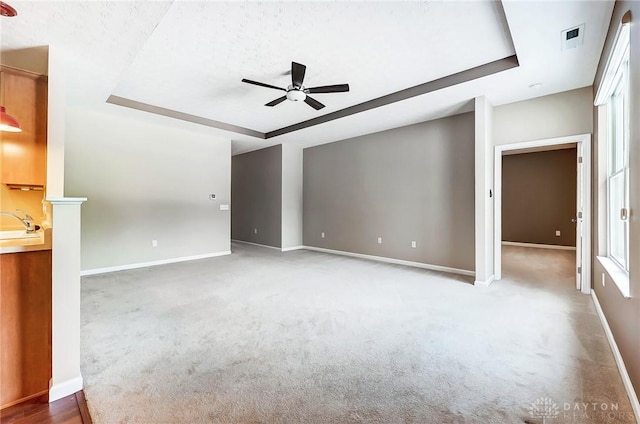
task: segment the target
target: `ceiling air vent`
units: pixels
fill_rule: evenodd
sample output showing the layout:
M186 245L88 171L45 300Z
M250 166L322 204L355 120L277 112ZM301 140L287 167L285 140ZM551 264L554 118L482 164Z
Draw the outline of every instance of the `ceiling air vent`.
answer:
M578 47L582 45L584 38L584 29L585 25L581 23L581 25L564 30L561 33L561 49L566 50Z

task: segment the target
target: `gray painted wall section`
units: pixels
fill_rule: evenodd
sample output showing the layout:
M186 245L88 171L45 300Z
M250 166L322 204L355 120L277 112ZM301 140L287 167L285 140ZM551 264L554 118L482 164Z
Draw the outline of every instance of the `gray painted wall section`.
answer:
M502 240L506 241L567 246L575 246L576 236L576 226L570 221L576 216L576 148L502 156ZM562 233L558 238L555 234L556 229Z
M392 258L466 270L474 270L474 113L455 116L305 149L303 183L304 245ZM417 248L411 248L411 241L417 241ZM377 244L377 237L382 237L383 244Z
M232 157L231 174L231 195L232 199L231 228L232 239L281 248L282 233L282 145L271 147Z
M212 135L213 130L188 123L176 124L174 120L105 104L94 109L67 107L65 165L65 195L90 198L82 207L82 233L81 268L87 270L113 267L225 252L230 251L230 213L219 209L219 204L230 204L230 180L231 142ZM207 196L214 192L218 198L212 202ZM157 247L152 247L152 240L157 240Z
M282 249L301 246L303 242L303 163L303 152L302 148L289 145L282 145Z
M591 133L593 129L593 94L591 86L579 89L555 94L495 107L493 113L493 137L495 145L500 145L518 142Z
M640 43L636 42L640 39L640 1L618 1L615 5L611 23L595 79L594 92L596 92L621 19L626 11L631 10L632 20L630 31L630 117L637 117L630 120L630 208L631 212L630 227L630 283L631 299L625 299L598 261L594 257L593 286L623 359L636 393L640 398L640 220L638 211L640 211L640 119L636 119L640 114ZM593 247L594 254L604 254L606 251L598 251L599 245L604 244L604 240L599 240L600 233L606 225L606 218L599 215L599 209L594 207L596 228L594 232ZM596 139L593 164L599 164L598 155L606 154L601 148L601 141ZM593 182L594 189L598 187L598 176L596 171ZM606 279L606 285L602 286L601 279L604 272ZM598 191L595 190L594 202L598 202ZM598 129L595 133L597 138Z

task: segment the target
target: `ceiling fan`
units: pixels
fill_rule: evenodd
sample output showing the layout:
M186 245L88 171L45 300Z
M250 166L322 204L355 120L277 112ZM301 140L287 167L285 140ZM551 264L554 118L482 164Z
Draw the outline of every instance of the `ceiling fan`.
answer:
M318 111L326 106L308 95L309 93L324 93L349 92L349 84L344 84L332 85L307 88L303 86L303 82L306 70L306 66L292 61L291 69L292 83L286 89L263 83L242 78L242 82L269 88L285 91L285 95L270 102L264 105L271 107L278 105L285 100L298 101L305 100L303 101Z

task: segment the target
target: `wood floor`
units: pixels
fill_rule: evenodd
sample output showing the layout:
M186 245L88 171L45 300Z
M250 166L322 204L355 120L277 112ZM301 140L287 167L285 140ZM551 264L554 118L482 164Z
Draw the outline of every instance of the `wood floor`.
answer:
M0 424L92 424L91 418L89 414L84 396L84 392L81 391L48 404L45 399L38 399L11 407L5 409L0 412Z

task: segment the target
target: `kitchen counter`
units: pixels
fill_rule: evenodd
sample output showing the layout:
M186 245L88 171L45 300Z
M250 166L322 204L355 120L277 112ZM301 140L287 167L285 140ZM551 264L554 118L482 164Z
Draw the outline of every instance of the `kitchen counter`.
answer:
M39 237L0 240L0 254L11 253L16 253L34 251L47 250L51 250L51 227L40 231Z

